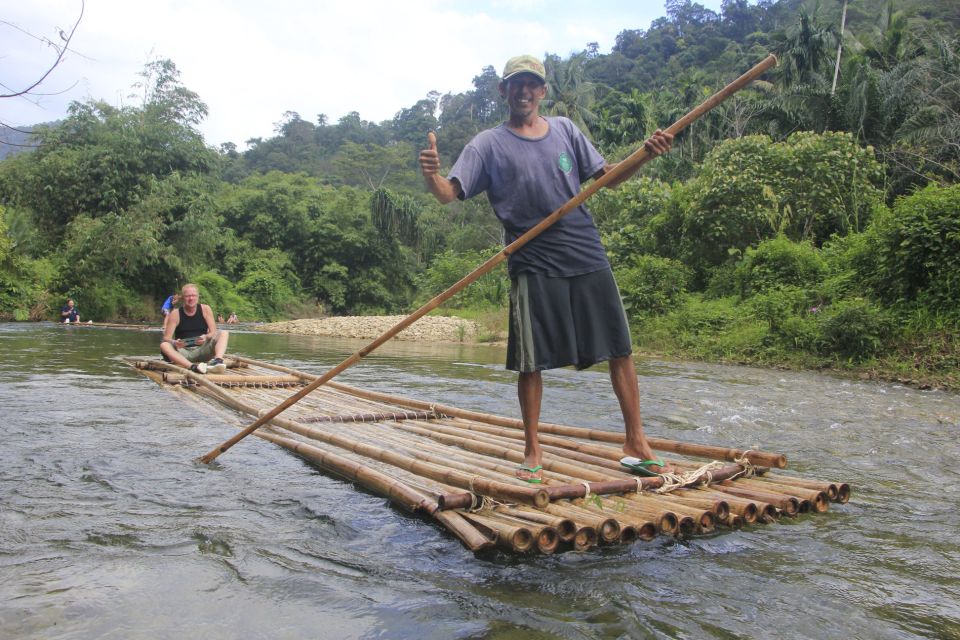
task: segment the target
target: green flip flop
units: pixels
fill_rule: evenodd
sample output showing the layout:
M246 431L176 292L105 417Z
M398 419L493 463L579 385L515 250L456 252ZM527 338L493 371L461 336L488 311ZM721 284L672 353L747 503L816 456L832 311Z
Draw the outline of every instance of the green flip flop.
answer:
M542 469L542 465L538 465L534 467L529 467L522 465L518 468L518 472L527 472L531 474L535 474L539 473ZM542 483L542 478L532 475L528 478L522 478L517 475L518 479L525 481L532 484Z
M648 468L652 466L665 467L665 462L661 459L657 459L645 460L630 456L627 456L620 459L620 464L624 467L632 472L642 476L651 477L655 477L661 475Z

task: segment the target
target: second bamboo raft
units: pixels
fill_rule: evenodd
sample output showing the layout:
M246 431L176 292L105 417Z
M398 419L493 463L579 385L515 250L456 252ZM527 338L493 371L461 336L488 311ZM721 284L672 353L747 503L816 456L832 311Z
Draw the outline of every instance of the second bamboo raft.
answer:
M619 465L624 433L549 424L540 425L544 484L527 484L513 475L523 458L523 431L519 420L358 389L330 381L255 432L257 436L291 450L328 472L351 480L408 511L423 514L435 520L475 552L495 545L513 552L587 550L599 544L618 544L652 539L659 535L684 536L711 533L722 527L733 528L827 510L831 502L846 503L851 493L846 483L807 479L768 470L787 466L784 455L650 438L653 448L671 455L667 460L682 471L683 486L664 487L662 478L640 478L625 472ZM139 371L161 385L247 416L262 416L316 376L274 364L232 356L227 374L203 376L158 360L129 360Z

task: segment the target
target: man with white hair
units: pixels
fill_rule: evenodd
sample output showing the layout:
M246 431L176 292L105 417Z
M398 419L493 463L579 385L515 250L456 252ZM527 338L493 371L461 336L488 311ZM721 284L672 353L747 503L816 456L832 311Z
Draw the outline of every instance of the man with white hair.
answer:
M198 373L224 373L226 366L223 360L227 347L229 332L218 330L212 310L208 305L199 303L199 294L197 286L193 284L185 284L181 290L182 306L175 308L165 317L163 339L159 348L164 360Z

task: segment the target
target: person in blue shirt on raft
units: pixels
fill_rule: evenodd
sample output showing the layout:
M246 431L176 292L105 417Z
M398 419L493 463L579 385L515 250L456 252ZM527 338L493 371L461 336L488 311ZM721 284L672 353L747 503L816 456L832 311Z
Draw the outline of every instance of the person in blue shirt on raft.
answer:
M640 394L627 319L605 250L589 211L581 204L509 257L508 268L511 281L507 369L518 371L518 393L525 434L524 458L515 476L529 483L542 483L544 458L537 435L543 393L541 370L571 366L581 370L603 361L609 362L610 378L624 418L626 436L621 465L634 473L651 476L674 470L655 456L645 436L640 411ZM505 241L508 245L579 193L583 181L598 178L613 169L569 118L540 116L539 107L548 90L544 65L535 56L523 55L508 60L498 90L509 106L509 121L479 134L468 143L446 177L441 175L435 134L428 133L428 148L420 151L419 162L427 188L443 204L485 193L505 232ZM673 135L658 130L643 143L648 152L656 156L671 150ZM630 177L629 172L609 184L614 187Z
M61 309L60 316L62 323L76 323L80 321L80 315L75 306L75 303L73 299L68 299L66 305Z
M180 298L180 293L174 293L168 297L161 307L161 312L165 319L176 306L179 302Z

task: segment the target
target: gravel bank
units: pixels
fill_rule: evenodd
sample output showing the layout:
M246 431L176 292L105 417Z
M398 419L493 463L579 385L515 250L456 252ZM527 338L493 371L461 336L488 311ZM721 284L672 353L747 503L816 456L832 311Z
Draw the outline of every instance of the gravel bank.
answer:
M258 325L257 330L266 332L368 339L374 340L408 316L397 316L359 316L331 317L319 319L304 319ZM475 342L481 331L480 325L473 321L455 317L425 316L393 338L399 340L430 341Z

